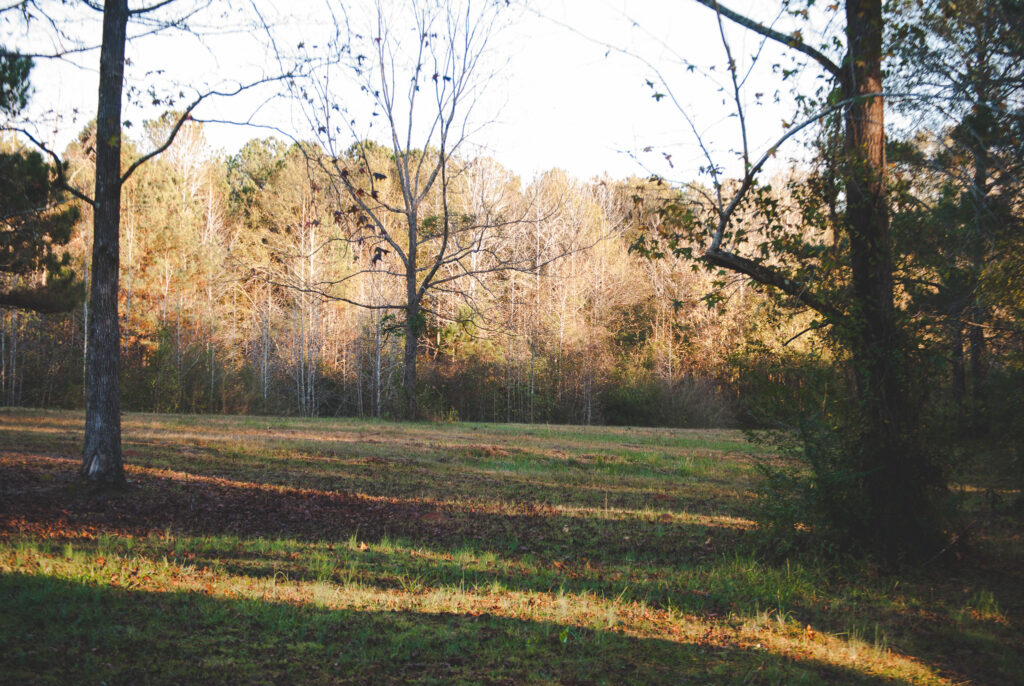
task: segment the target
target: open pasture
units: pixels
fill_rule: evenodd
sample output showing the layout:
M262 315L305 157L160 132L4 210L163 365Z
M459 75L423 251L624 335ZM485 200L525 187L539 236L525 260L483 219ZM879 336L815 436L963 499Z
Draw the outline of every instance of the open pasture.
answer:
M395 423L345 419L124 415L124 445L130 485L125 492L93 493L76 479L84 416L71 412L15 410L0 412L0 672L6 683L381 683L1024 684L1024 550L1018 521L996 503L987 483L962 486L977 521L970 559L890 574L869 565L846 564L840 570L809 558L773 561L760 557L753 515L757 452L739 432L525 425Z

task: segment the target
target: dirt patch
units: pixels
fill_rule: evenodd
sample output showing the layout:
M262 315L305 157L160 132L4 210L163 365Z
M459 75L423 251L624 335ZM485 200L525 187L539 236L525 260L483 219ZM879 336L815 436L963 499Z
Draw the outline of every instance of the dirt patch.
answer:
M396 533L423 534L412 529L429 514L437 515L437 505L369 497L341 492L271 486L162 470L127 467L128 487L120 492L95 493L78 480L77 462L64 458L0 455L0 482L4 483L0 515L0 534L18 532L46 536L87 534L101 531L131 535L144 535L169 528L194 535L232 534L257 537L342 538L357 530L368 536Z
M509 451L498 446L492 445L474 445L466 447L466 455L469 457L507 457L511 455Z
M694 540L695 532L681 522L664 527L655 534L653 522L646 525L635 521L589 520L530 503L520 512L497 512L469 504L455 505L428 500L393 498L338 491L261 484L167 470L127 466L129 485L124 491L95 493L78 478L78 460L34 454L0 453L0 537L22 534L52 539L90 537L103 533L133 536L159 535L169 531L179 535L206 536L225 535L341 542L356 534L362 540L377 540L385 536L404 538L419 544L441 547L477 541L489 549L502 545L546 557L606 557L610 560L641 555L654 559L674 559L681 554L701 557L715 553Z
M361 458L355 461L356 464L365 464L388 465L392 464L394 461L387 458L380 457L376 456L369 456L367 457Z

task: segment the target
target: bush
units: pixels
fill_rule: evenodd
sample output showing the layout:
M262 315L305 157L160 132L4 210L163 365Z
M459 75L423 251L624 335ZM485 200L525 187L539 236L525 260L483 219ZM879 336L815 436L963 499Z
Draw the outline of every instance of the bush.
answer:
M664 403L663 389L656 382L641 382L628 384L616 383L607 388L602 396L603 418L608 425L644 426L654 426L660 423L660 409Z
M762 459L757 466L764 479L758 490L758 508L756 516L768 553L782 555L801 550L813 550L833 557L848 549L868 524L866 514L869 508L863 491L861 475L854 466L855 449L845 432L838 427L830 426L821 416L813 416L802 421L795 431L761 431L752 436L756 442L769 445L780 456L774 460Z
M796 418L789 429L753 432L756 441L769 445L780 457L762 459L758 467L764 479L758 490L758 520L767 552L778 555L804 551L835 557L846 554L875 557L889 564L930 559L956 540L958 500L945 487L944 473L949 467L950 448L937 449L916 432L903 437L898 446L884 446L887 459L871 471L865 465L880 464L877 456L865 454L868 448L852 391L831 400L820 400L820 411ZM913 488L900 487L904 483L911 483Z
M628 380L619 379L609 384L604 390L601 397L602 417L605 423L611 425L680 427L693 428L722 428L736 425L734 403L713 381L693 376L684 376L671 383L656 379Z

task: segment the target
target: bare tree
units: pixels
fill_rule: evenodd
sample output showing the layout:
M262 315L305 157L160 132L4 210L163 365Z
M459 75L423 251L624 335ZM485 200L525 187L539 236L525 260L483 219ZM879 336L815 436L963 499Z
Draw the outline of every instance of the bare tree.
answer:
M335 53L295 84L313 128L318 133L319 149L308 148L310 155L328 175L338 206L335 218L344 235L340 238L364 254L369 264L344 279L380 272L404 282L404 296L399 302L367 303L343 292L340 281L322 284L324 294L365 308L401 311L403 315L404 351L403 387L406 416L417 417L416 360L426 315L444 316L430 305L430 297L444 295L468 299L471 291L480 286L483 274L512 270L529 271L539 266L507 250L507 228L520 224L524 218L502 211L500 198L490 198L466 208L455 208L451 192L472 167L459 158L473 130L473 112L482 91L495 72L487 67L487 46L504 18L507 3L484 0L416 0L396 6L377 1L370 33L362 37L365 54L345 43L335 45ZM373 107L368 119L382 125L387 146L378 145L356 131L361 116L339 103L339 94L333 90L338 68L354 72L361 91ZM408 20L408 32L395 26L399 16Z
M107 0L103 3L86 0L81 4L88 10L102 13L102 40L99 49L99 82L96 121L96 167L94 192L91 196L63 176L65 166L59 156L24 126L7 127L24 136L54 160L63 187L75 197L93 207L94 221L87 340L87 395L85 440L81 473L89 482L114 486L125 483L121 447L120 392L120 330L118 316L119 269L120 255L119 236L122 187L138 168L169 148L197 106L211 97L235 95L256 85L279 78L275 76L221 90L196 91L168 127L164 140L122 169L122 105L125 81L125 55L129 24L134 21L140 25L140 36L164 30L188 30L189 20L211 5L210 0L153 0L132 8L127 0ZM44 18L60 40L74 46L35 56L45 58L61 58L71 54L79 55L97 49L69 34L75 21L61 22L46 15L48 8L31 0L4 9L18 9L27 21ZM176 4L178 11L173 17L165 12ZM174 105L173 99L164 104Z

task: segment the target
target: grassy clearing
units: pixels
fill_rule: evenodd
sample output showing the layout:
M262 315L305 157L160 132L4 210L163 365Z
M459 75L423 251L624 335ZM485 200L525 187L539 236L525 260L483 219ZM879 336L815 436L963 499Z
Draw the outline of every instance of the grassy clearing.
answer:
M838 571L812 561L768 563L757 558L750 516L755 475L749 447L738 432L465 424L395 424L367 421L125 415L124 436L131 486L125 493L95 495L74 479L83 421L80 413L0 411L0 674L12 683L283 682L433 683L1004 684L1024 682L1022 551L1019 523L1004 512L987 511L986 492L964 489L983 515L974 558L956 568L924 569L894 578L868 567Z

